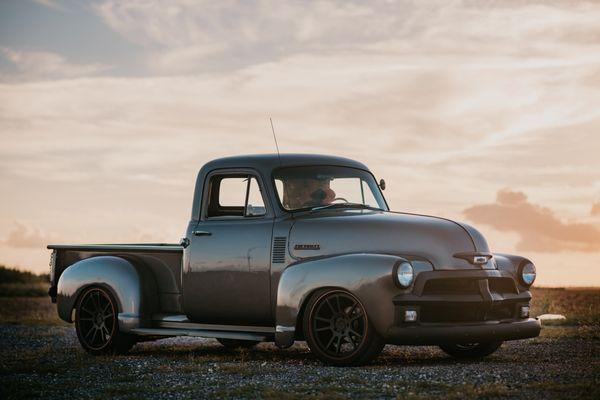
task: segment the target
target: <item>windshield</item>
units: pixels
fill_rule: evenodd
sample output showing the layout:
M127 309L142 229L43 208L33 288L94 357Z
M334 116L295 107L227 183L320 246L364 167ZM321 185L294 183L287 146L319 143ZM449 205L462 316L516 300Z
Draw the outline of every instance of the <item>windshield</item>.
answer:
M339 207L360 205L365 207L387 210L386 204L373 176L368 172L358 169L347 167L325 166L309 166L307 167L289 167L277 169L273 174L279 200L284 209L290 211L307 210L335 204Z

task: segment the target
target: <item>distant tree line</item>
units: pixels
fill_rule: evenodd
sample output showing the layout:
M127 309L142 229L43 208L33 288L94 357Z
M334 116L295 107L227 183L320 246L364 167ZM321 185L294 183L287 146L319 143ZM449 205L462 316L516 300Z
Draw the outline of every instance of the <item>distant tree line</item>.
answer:
M22 271L14 268L10 268L0 265L0 283L4 284L7 283L48 283L49 279L49 274L35 274L31 272L27 271Z

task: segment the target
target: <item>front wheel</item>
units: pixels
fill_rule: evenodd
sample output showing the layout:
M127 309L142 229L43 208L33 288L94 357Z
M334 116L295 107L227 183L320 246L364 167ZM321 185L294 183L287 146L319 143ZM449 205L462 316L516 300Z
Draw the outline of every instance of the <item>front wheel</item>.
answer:
M452 356L458 358L482 358L491 354L497 350L503 344L502 340L497 342L485 342L481 343L459 344L440 345L440 347L443 351Z
M110 354L122 354L128 351L135 343L135 336L128 334L119 331L117 315L118 315L117 306L113 296L105 289L98 287L92 287L85 290L80 297L76 307L75 321L76 331L79 341L83 348L88 352L95 355Z
M311 350L321 361L334 366L352 366L366 364L377 356L381 351L385 344L383 340L374 329L362 304L356 297L348 292L336 289L325 289L317 292L312 296L307 305L303 320L303 328L308 346Z

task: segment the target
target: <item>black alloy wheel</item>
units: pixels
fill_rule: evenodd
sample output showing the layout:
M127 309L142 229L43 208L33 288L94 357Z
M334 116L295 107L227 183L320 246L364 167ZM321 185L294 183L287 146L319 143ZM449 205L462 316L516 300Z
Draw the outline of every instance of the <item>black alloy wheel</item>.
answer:
M113 299L112 295L105 289L98 287L92 287L85 290L83 294L81 295L77 304L75 322L77 335L81 345L88 352L96 355L103 354L114 354L123 353L129 350L135 343L135 338L131 335L119 332L117 315L118 315L116 303Z
M334 289L318 291L309 301L304 317L304 330L307 342L312 352L323 361L332 365L343 366L360 365L368 362L378 355L384 345L383 341L371 326L366 312L362 304L353 294L340 290Z

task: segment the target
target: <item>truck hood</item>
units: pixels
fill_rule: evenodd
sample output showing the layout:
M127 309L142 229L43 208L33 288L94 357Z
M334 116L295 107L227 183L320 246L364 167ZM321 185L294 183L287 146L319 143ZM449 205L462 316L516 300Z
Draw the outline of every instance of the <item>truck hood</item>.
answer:
M446 219L429 216L383 211L359 210L341 210L322 210L315 213L298 216L291 229L289 242L290 252L296 259L301 259L348 253L382 253L425 258L430 261L435 269L443 270L480 268L453 256L457 253L470 252L480 252L489 253L489 248L483 236L471 226Z

